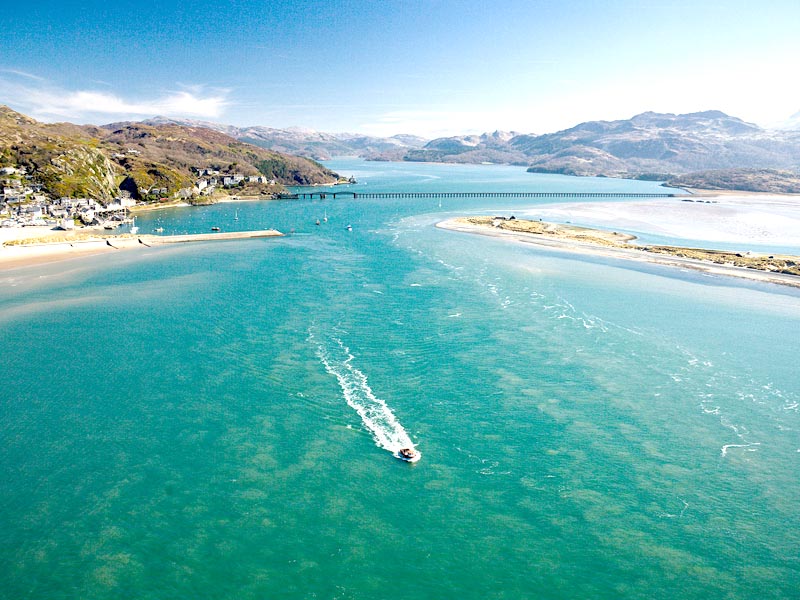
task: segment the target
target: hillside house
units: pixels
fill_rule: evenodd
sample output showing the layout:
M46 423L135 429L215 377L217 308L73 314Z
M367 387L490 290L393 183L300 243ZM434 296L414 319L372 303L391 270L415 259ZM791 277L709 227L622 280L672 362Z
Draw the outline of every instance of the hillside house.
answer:
M21 214L26 218L31 221L35 220L39 220L43 218L44 214L42 206L34 205L23 207Z
M237 173L237 174L222 176L222 185L225 187L230 187L238 185L241 182L245 180L245 176Z
M81 211L83 209L90 209L96 206L96 202L93 200L85 198L72 198L62 197L53 203L67 210L71 215Z
M70 215L70 211L69 211L64 207L59 206L50 204L52 205L47 206L49 215L55 218L60 219L66 218Z
M193 167L190 169L200 177L209 176L219 175L219 170L217 169L201 167Z

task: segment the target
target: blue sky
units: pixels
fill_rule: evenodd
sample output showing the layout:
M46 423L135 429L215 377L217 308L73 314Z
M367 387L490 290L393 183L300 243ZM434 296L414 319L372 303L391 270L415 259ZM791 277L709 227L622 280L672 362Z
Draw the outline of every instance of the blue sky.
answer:
M368 1L151 1L33 1L6 3L0 35L0 102L41 120L101 123L162 115L210 120L237 125L296 126L332 132L352 131L378 135L412 133L429 137L499 130L540 133L563 129L583 121L623 119L647 110L677 113L716 109L768 127L800 111L800 1L670 1L624 0L601 2L402 0L392 2Z

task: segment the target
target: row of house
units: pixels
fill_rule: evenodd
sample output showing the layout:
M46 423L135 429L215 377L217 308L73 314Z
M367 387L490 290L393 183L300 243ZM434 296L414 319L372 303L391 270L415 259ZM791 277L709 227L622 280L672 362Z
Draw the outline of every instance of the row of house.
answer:
M2 167L0 173L0 223L6 227L48 224L48 220L66 221L78 219L85 224L98 224L113 218L124 218L127 209L136 204L129 193L125 192L108 204L87 198L60 198L52 201L45 195L42 184L34 183L24 167ZM192 169L198 176L193 187L182 189L174 197L185 198L210 195L218 188L232 188L246 183L276 185L277 181L263 175L223 174L217 169L196 167ZM168 187L139 188L138 192L142 197L153 196L164 198L169 194ZM139 154L137 150L127 150L126 155ZM124 158L125 154L115 154L112 158Z
M208 195L213 192L216 187L229 188L239 186L242 182L269 185L274 185L278 182L263 175L249 176L237 173L233 174L217 176L218 175L204 176L200 177L196 182L192 192L199 195ZM199 172L206 173L213 171L208 169L195 169Z
M108 203L102 203L96 200L88 198L70 198L64 197L51 201L46 199L15 204L6 202L0 205L0 215L6 216L0 223L5 227L12 227L32 225L44 225L51 224L55 221L61 224L79 219L85 225L100 224L113 219L120 220L125 218L128 209L135 205L135 201L128 195L123 195Z
M15 226L19 224L45 224L44 217L46 216L47 198L42 192L42 185L33 183L25 167L7 167L0 168L0 220L3 226Z

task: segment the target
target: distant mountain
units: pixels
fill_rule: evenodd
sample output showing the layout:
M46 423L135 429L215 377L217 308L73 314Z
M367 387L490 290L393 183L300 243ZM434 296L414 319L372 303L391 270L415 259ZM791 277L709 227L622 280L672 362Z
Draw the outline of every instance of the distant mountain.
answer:
M797 170L800 166L800 131L766 130L719 111L708 111L681 115L646 112L627 120L586 122L569 129L545 135L490 134L435 139L420 149L408 151L403 158L410 161L465 162L501 162L528 166L531 172L554 173L588 176L657 177L707 170L740 168Z
M520 136L509 142L513 147L525 153L531 161L531 170L537 172L555 172L580 175L623 175L649 173L670 173L677 174L703 170L735 168L796 168L800 163L800 134L766 130L716 110L680 115L646 112L628 120L588 122L560 132L539 136Z
M263 149L237 140L223 133L204 128L175 125L147 125L140 123L117 124L103 127L74 125L69 123L40 123L5 106L0 106L0 166L22 167L53 196L84 196L107 200L118 194L120 188L130 190L135 197L140 189L156 187L170 195L181 189L192 187L196 178L192 171L192 167L213 168L223 173L240 173L244 175L265 175L281 184L293 185L334 182L337 175L316 162Z
M709 190L733 190L759 192L800 194L800 175L792 172L769 169L726 169L691 173L674 177L667 180L666 184L671 187L704 189Z
M497 131L478 135L459 136L440 138L430 141L423 148L408 151L402 159L409 161L473 163L502 163L526 165L530 162L523 153L510 146L510 142L519 135L512 132Z
M326 133L308 129L298 128L278 129L260 126L238 127L210 122L157 117L143 122L148 125L162 125L173 124L194 127L202 127L218 131L242 141L283 153L307 157L317 160L327 160L336 156L357 156L366 158L389 157L400 159L406 151L422 147L428 140L414 135L397 135L387 138L373 137L360 134L340 133Z

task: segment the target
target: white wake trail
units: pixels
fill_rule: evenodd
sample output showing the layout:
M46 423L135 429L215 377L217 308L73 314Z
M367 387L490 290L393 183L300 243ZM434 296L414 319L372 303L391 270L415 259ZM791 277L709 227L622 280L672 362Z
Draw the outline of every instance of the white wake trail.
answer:
M318 356L328 372L336 377L342 390L345 401L357 412L366 428L371 432L378 446L394 453L403 448L413 448L414 445L410 437L386 403L381 399L376 397L369 385L366 375L352 364L355 358L342 340L334 337L324 341L317 340L311 330L308 338L316 343Z

